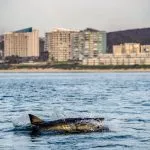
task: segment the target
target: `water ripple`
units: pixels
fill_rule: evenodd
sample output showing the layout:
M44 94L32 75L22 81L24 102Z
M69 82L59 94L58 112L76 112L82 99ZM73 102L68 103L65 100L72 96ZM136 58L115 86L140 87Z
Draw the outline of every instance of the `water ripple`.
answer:
M0 149L20 149L20 147L33 150L38 149L53 149L68 150L73 149L77 150L90 149L97 149L118 150L122 149L137 150L149 149L150 145L150 121L149 117L150 111L149 107L150 105L150 73L74 73L7 73L0 73L0 145ZM105 117L105 126L110 127L110 132L67 135L61 135L53 133L38 135L33 135L31 131L30 121L29 121L28 113L34 114L46 120L53 120L68 117Z

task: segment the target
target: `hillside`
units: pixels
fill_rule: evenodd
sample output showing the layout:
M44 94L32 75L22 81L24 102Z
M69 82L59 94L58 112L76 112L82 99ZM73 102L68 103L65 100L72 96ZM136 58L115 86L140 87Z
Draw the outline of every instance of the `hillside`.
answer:
M107 33L107 41L109 52L112 52L112 45L114 45L124 43L126 42L127 43L135 42L143 44L149 44L150 46L150 28L144 28L140 29L136 29L121 31L119 31Z

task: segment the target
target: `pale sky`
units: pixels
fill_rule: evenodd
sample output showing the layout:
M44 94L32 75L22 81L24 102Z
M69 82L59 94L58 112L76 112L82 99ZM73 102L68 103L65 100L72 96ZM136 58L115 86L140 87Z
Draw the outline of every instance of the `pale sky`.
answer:
M40 34L44 36L44 32L50 31L52 29L56 27L68 28L73 29L85 29L86 27L90 27L95 28L101 30L109 31L113 31L129 29L137 28L150 27L150 0L0 0L0 34L4 32L16 30L28 27L33 27L40 30Z

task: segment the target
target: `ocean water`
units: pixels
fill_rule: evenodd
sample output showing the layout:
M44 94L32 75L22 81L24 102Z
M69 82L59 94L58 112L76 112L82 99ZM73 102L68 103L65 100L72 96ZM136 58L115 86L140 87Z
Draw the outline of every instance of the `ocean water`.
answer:
M133 150L150 150L150 73L0 73L0 150L39 150L37 149L44 150L48 149L55 150L102 150L120 150L124 149ZM28 117L28 113L36 115L46 120L52 120L71 117L105 117L105 126L109 127L110 131L101 133L99 132L95 133L77 134L53 134L49 133L37 135L36 136L31 134L30 122Z

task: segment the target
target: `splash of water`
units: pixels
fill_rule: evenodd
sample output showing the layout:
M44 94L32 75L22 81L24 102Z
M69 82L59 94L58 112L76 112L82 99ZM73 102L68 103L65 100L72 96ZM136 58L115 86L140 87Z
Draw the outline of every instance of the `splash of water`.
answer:
M22 130L30 128L30 123L28 115L24 115L26 114L22 115L16 118L12 119L12 121L13 125L16 130Z

